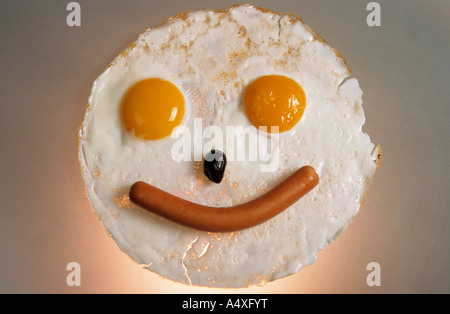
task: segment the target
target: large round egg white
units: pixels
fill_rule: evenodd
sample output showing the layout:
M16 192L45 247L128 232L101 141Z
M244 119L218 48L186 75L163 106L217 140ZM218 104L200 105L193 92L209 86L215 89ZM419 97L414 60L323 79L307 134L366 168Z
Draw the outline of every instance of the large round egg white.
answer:
M342 57L297 17L289 14L284 15L242 4L223 11L206 10L187 12L166 20L161 26L144 31L135 42L113 61L94 83L84 121L79 130L79 158L88 197L99 218L119 247L139 264L164 277L191 285L222 287L242 287L263 283L287 276L314 262L318 251L324 248L342 233L358 212L379 162L380 151L362 130L365 120L362 104L362 92L355 78L349 78L350 72ZM246 202L263 194L303 165L313 165L321 179L317 187L281 214L257 227L230 233L210 233L181 226L154 215L132 204L128 197L128 189L135 181L145 181L175 195L200 204L215 206L229 206ZM125 130L120 117L120 106L124 94L135 82L150 77L158 77L172 82L183 93L186 103L186 112L182 124L193 133L191 161L173 159L172 149L181 137L173 136L158 140L141 140ZM240 100L246 86L258 77L271 74L284 75L298 82L304 89L307 101L304 115L294 128L274 137L251 128ZM212 125L223 130L224 143L234 140L234 146L245 145L240 137L227 135L226 127L240 126L270 142L269 155L255 160L231 160L227 166L224 181L214 185L205 177L198 157L210 139L198 135L198 120L202 130ZM271 171L261 171L270 159L277 164Z

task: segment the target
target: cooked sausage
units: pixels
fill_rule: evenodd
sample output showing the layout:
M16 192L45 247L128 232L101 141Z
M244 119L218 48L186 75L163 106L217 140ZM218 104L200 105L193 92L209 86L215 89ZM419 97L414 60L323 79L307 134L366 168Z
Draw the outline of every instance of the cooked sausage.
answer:
M175 196L142 181L137 182L131 186L129 195L131 201L153 213L180 224L201 230L213 232L222 232L235 231L249 228L262 223L277 215L293 204L299 199L311 190L318 184L319 178L314 168L307 166L303 166L277 186L263 195L253 200L243 204L229 207L214 207L206 206L194 203Z

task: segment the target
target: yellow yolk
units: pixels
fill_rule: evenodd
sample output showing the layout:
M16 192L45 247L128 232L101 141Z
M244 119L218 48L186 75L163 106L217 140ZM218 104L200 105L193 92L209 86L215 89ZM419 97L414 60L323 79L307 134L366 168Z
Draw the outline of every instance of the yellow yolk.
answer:
M296 82L288 77L277 75L271 75L258 78L246 88L243 97L243 101L247 115L251 123L257 127L267 127L268 132L274 132L271 127L278 127L278 131L283 132L288 130L295 126L302 116L304 112L306 103L306 96L301 86Z
M180 124L183 118L185 110L184 103L184 98L178 88L170 82L157 78L150 78L138 82L131 87L127 92L122 102L121 111L122 120L127 131L134 131L135 136L150 140L160 139L170 135L173 129Z

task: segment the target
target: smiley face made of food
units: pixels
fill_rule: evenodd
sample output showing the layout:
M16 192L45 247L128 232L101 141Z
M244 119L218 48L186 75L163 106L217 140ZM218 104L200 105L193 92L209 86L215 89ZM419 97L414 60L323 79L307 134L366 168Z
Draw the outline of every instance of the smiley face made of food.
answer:
M119 247L135 261L163 277L186 284L216 287L245 287L267 282L290 275L313 263L318 252L338 237L357 214L380 161L381 151L362 130L365 120L362 104L362 92L355 78L349 78L350 72L342 57L297 17L247 5L238 5L224 11L203 10L182 13L167 20L157 28L147 30L106 68L94 83L83 123L79 129L79 159L88 197L99 218Z

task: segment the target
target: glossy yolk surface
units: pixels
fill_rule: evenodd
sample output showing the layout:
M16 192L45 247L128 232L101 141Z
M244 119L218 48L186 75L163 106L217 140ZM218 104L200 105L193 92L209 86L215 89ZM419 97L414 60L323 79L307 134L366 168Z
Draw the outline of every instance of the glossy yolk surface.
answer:
M127 131L134 131L135 136L150 140L160 139L170 135L173 129L181 123L185 112L184 97L176 86L168 81L157 78L150 78L139 81L128 90L123 99L121 109L122 120Z
M243 97L243 102L247 116L253 125L257 127L267 127L267 131L272 132L277 132L272 127L278 127L278 132L283 132L288 130L295 126L302 116L304 112L306 103L306 97L302 87L295 81L287 77L278 75L261 76L253 82L245 89Z

